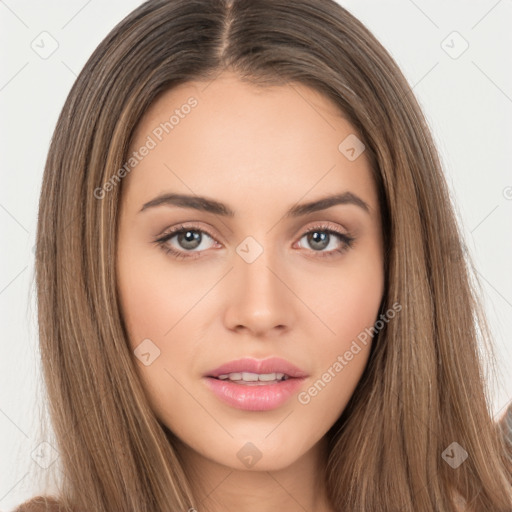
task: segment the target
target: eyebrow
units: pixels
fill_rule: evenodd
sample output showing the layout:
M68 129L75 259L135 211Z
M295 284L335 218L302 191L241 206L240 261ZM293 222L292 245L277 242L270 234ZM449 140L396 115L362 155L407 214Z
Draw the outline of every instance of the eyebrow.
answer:
M198 210L228 217L235 217L235 212L225 204L202 196L171 193L166 193L155 198L144 204L139 213L150 208L166 205L171 205ZM311 202L295 205L288 210L284 216L285 218L302 216L319 211L324 210L336 205L354 205L359 207L369 214L371 209L368 204L358 196L350 192L343 193L327 196Z

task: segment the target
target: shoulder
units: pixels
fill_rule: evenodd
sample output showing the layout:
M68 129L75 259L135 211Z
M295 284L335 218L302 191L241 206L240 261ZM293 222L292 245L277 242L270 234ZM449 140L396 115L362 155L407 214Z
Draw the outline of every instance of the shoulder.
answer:
M45 496L39 496L32 498L17 506L12 512L66 512L66 510L55 497Z

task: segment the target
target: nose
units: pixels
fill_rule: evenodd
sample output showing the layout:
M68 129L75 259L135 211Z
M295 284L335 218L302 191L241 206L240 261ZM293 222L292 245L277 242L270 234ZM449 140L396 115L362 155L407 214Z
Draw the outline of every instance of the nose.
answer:
M287 275L276 262L274 258L270 258L269 251L265 251L254 261L249 263L240 257L236 256L235 267L231 273L226 291L227 295L224 322L228 329L238 331L248 331L252 336L259 337L274 336L291 328L295 320L294 305L296 300L291 290L287 284Z

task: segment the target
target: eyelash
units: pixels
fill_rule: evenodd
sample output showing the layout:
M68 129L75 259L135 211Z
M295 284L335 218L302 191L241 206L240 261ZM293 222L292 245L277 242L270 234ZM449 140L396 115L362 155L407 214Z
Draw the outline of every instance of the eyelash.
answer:
M197 232L208 235L210 238L215 239L209 232L196 226L188 226L180 225L164 234L153 242L161 247L166 254L170 254L177 259L193 258L195 259L199 257L191 254L203 252L201 251L179 251L167 245L168 241L178 234L189 231ZM336 236L344 245L340 248L326 252L324 251L310 251L318 254L322 258L327 258L342 254L353 247L354 238L330 227L326 225L322 224L313 227L301 235L299 240L310 233L317 232L321 232Z

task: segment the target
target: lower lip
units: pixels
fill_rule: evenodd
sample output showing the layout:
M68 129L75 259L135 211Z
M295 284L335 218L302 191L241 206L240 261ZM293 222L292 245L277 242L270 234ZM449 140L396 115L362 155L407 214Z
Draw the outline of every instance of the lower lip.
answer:
M206 377L206 383L216 396L226 403L234 408L251 411L266 411L276 409L285 403L302 385L304 378L290 378L286 380L271 384L259 385L253 385L237 384L226 380L222 380L211 377Z

